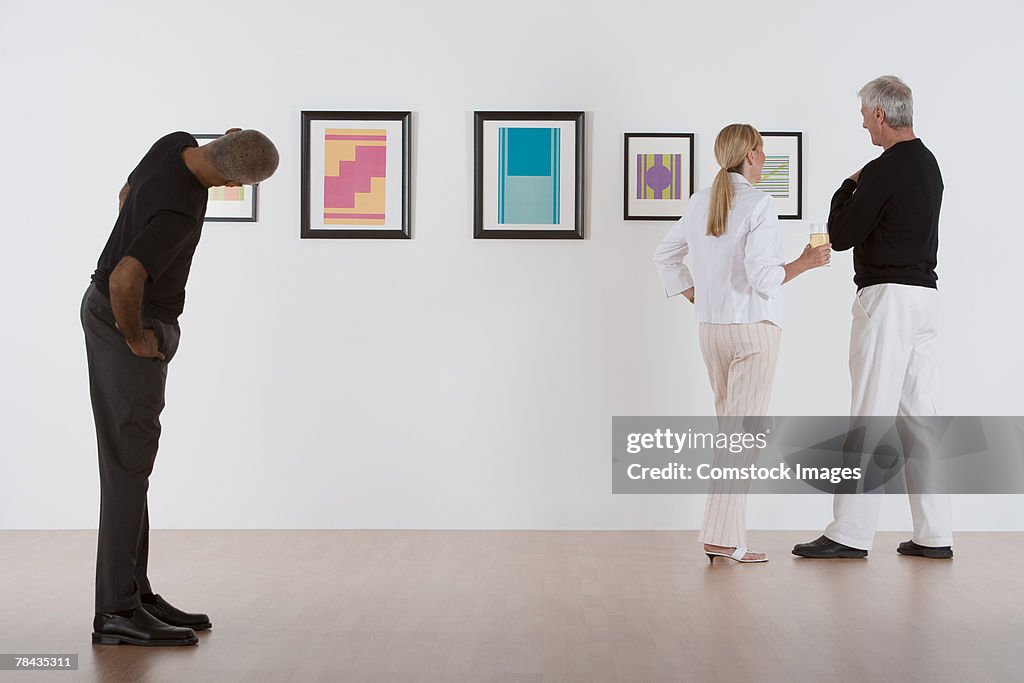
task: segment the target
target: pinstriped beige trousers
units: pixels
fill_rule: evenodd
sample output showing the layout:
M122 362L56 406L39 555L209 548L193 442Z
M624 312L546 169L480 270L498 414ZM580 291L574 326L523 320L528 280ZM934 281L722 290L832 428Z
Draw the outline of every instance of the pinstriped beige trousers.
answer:
M716 412L720 420L720 429L728 429L723 418L766 415L769 405L781 338L780 327L764 321L750 324L721 324L701 323L699 329L699 340L714 395ZM739 480L713 481L709 490L699 542L728 547L746 547L746 492L750 482ZM746 466L756 459L756 451L736 454L725 451L716 454L715 466Z

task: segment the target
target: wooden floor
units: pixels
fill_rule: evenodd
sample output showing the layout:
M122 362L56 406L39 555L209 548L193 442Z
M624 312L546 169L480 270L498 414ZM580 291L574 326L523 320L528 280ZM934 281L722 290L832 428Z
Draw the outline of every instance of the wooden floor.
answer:
M0 672L0 680L193 682L364 681L1021 681L1024 640L1024 533L959 533L952 562L899 557L894 548L907 534L880 533L869 560L812 561L790 556L791 544L813 539L817 532L752 532L751 545L770 554L766 565L708 564L692 532L264 531L154 531L150 574L156 590L181 608L209 612L215 627L190 649L90 645L95 532L4 532L0 532L0 653L79 654L79 672Z

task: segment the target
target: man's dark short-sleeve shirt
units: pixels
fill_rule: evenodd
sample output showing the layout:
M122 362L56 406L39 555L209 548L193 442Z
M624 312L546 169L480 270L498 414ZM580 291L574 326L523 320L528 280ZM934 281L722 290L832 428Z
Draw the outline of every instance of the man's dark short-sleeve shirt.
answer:
M208 191L186 166L181 155L183 148L198 146L195 137L183 131L166 135L156 142L128 177L129 193L99 260L92 279L98 289L109 297L109 276L124 256L131 256L139 260L148 273L143 299L143 315L174 323L183 310L186 284L194 252L199 241L207 204Z

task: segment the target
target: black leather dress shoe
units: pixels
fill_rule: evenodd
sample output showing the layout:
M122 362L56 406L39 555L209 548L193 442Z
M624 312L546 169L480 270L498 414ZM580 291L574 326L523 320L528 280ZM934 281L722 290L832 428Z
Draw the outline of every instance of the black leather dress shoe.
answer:
M867 558L868 551L847 546L823 535L814 541L808 543L798 544L791 551L795 555L808 558L823 559L846 558Z
M897 549L898 554L924 557L934 559L949 559L953 557L953 552L950 546L933 547L920 545L910 540L900 544Z
M151 601L143 601L142 606L144 610L162 622L173 626L190 628L196 631L210 629L212 625L207 614L187 613L176 608L163 599L160 595L156 594Z
M92 635L92 644L111 645L126 644L144 646L169 646L196 645L199 641L192 628L182 628L169 625L157 619L144 609L136 608L130 618L114 614L98 613L94 619L94 631Z

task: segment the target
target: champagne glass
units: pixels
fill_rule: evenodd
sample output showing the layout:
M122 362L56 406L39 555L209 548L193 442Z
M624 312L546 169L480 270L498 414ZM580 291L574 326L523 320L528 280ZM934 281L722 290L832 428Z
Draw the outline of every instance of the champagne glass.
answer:
M819 247L829 242L829 236L827 224L823 222L811 222L810 227L809 242L812 247ZM831 267L831 263L826 263L824 267Z

